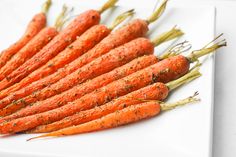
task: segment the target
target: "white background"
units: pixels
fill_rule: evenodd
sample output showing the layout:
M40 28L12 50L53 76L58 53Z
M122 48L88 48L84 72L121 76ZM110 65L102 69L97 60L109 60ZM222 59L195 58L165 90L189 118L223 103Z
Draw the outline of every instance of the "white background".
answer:
M215 84L215 92L214 115L214 121L213 144L213 157L236 157L236 102L234 98L236 98L236 93L233 88L236 88L235 80L236 82L236 65L235 67L236 53L236 1L232 0L214 0L210 1L204 0L171 0L173 1L177 1L182 4L193 3L205 5L212 5L216 6L217 10L216 23L216 33L218 34L222 32L226 35L224 35L228 42L227 48L222 49L217 52L216 59ZM158 0L121 0L119 4L124 4L124 2L126 6L134 7L134 5L146 6L146 7L150 6L154 7L153 5Z

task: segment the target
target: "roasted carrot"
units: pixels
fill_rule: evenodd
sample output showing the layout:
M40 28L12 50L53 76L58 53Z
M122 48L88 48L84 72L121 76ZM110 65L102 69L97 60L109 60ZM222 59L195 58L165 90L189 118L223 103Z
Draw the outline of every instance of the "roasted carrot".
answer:
M30 59L28 60L21 66L14 71L3 80L0 83L0 90L4 89L17 82L18 82L26 76L44 64L63 50L70 44L79 36L92 26L98 24L100 20L100 13L103 13L102 12L94 10L89 10L79 15L64 29L39 52ZM109 2L112 2L117 1L115 0L109 0ZM112 6L109 6L105 8L107 9ZM113 7L114 4L115 3L111 3Z
M4 79L4 78L18 67L23 64L23 63L34 55L41 49L57 35L58 33L56 29L52 27L47 27L43 29L33 38L20 50L4 65L0 70L0 80Z
M11 113L17 109L21 108L26 105L41 100L43 100L67 90L80 83L82 83L88 79L91 79L114 69L115 68L125 64L137 57L140 56L153 53L154 47L165 41L163 38L163 35L161 35L160 38L162 42L156 39L151 42L144 38L139 38L132 41L124 45L112 50L108 53L96 59L92 62L88 64L77 70L71 74L52 85L30 95L13 104L2 111L0 115L3 116ZM173 38L169 38L170 32L174 34L178 34L175 32L181 32L180 35L182 35L181 31L177 29L172 29L167 33L163 33L168 35L168 40ZM2 108L4 106L1 104ZM172 36L175 37L177 36Z
M174 103L161 103L157 101L152 101L141 103L123 108L123 109L113 112L98 119L93 120L83 124L70 127L56 131L39 136L28 139L28 141L34 139L46 137L54 137L71 135L91 132L98 131L106 129L113 128L131 123L132 123L158 115L161 111L165 111L173 109L177 107L185 105L189 103L201 101L199 100L201 99L195 98L196 94L192 96L185 99L183 99ZM97 110L101 111L101 108Z
M120 97L109 102L101 106L96 107L89 110L82 111L71 116L65 118L59 121L47 125L39 126L32 130L27 133L38 133L55 131L64 128L74 125L76 125L84 123L101 117L116 111L124 108L128 106L134 105L144 102L142 101L151 100L162 101L168 96L169 92L178 87L193 80L201 75L198 71L197 67L196 69L179 79L166 84L158 82L135 91L128 94Z
M13 100L16 100L30 94L35 91L39 90L46 87L47 86L52 84L63 78L67 75L73 72L77 69L90 62L96 58L102 55L107 53L112 49L124 44L136 38L145 36L148 30L148 24L158 19L161 15L165 9L167 1L163 1L165 2L155 11L152 16L148 18L149 20L145 20L137 19L132 21L126 25L113 32L105 38L102 41L89 51L69 64L65 66L66 67L60 69L55 73L38 81L37 81L25 88L21 90L20 89L24 86L20 82L0 92L0 99L1 99L5 97L11 93L13 93L12 95L14 98L14 95L19 95L21 96ZM17 90L20 90L19 94L15 94ZM151 18L152 20L151 22L150 20Z
M189 70L190 63L196 61L200 57L209 53L221 47L226 45L225 41L221 41L210 46L210 45L200 50L192 52L189 56L185 57L181 55L175 56L161 61L151 66L139 71L119 80L113 82L99 89L80 98L73 102L61 107L45 112L21 118L6 122L0 124L0 134L13 133L28 130L40 125L51 123L62 119L66 117L74 114L82 110L90 109L97 105L101 105L110 101L116 97L118 97L139 89L153 83L158 82L163 82L165 83L176 79L186 74Z
M98 77L86 82L82 84L80 84L71 89L60 94L54 96L43 101L40 101L35 104L33 104L17 112L18 117L21 117L30 115L43 112L46 111L65 105L67 103L79 98L84 95L89 93L116 80L120 79L129 75L135 72L151 65L155 63L157 63L158 59L156 56L152 55L147 55L149 56L145 56L135 59L129 63L128 63L109 72L99 76ZM9 105L0 111L0 116L6 116L13 113L14 112L25 106L28 102L23 99L20 102ZM173 47L168 51L172 52L168 54L173 57L173 53L177 53L175 54L182 52L186 50L186 47L180 47L181 43ZM10 116L14 118L14 115Z
M189 67L188 61L183 57L176 56L170 59L166 59L155 64L151 66L139 71L119 80L113 82L99 89L80 98L73 102L61 107L45 112L17 119L4 123L0 124L0 133L4 134L5 133L12 133L26 130L31 129L39 125L46 124L63 119L63 118L74 114L79 111L89 109L95 107L93 106L101 105L112 100L117 97L124 95L153 83L160 81L164 82L164 81L168 82L177 78L187 73Z
M0 68L2 68L17 52L21 49L36 35L46 26L46 14L51 4L51 0L47 0L44 4L42 8L42 12L35 15L32 19L28 25L24 34L18 41L0 53Z
M55 27L47 27L43 29L31 40L15 55L7 62L5 66L3 66L0 70L0 80L4 79L5 78L12 72L33 56L38 52L46 45L57 35L59 30L58 27L61 27L62 24L57 24L57 21L62 21L66 18L67 8L66 6L63 6L63 10L62 11L57 18L56 23L54 26Z
M117 80L144 68L153 64L157 62L158 60L156 56L152 55L147 55L149 56L144 56L136 59L124 65L113 70L112 71L99 76L82 84L74 87L69 90L42 101L39 101L34 104L28 106L24 108L23 109L22 107L26 104L21 105L19 105L23 103L17 103L19 104L14 103L1 110L0 114L1 116L5 116L11 114L16 111L19 110L18 112L16 114L18 118L20 117L24 117L30 115L47 111L52 109L57 108L77 99L84 95L89 93L116 80ZM16 118L14 114L9 116L13 118ZM21 108L22 108L20 111L19 109Z
M95 25L90 28L65 49L52 59L45 64L45 65L40 68L36 70L26 77L18 84L18 88L25 86L46 76L54 72L58 69L71 62L92 48L97 44L105 37L110 33L111 29L107 28L105 25ZM130 10L126 12L117 17L117 19L113 22L116 23L112 25L113 29L116 26L128 17L132 15L133 15L133 10Z

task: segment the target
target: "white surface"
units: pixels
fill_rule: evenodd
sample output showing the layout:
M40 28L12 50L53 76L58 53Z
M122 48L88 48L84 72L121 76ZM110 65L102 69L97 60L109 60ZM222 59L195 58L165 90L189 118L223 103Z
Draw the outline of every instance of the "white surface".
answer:
M217 7L216 26L216 34L223 32L226 39L227 39L228 45L227 47L218 51L216 55L215 80L214 120L213 143L213 157L235 157L236 155L236 107L236 91L235 93L236 85L235 81L236 79L235 67L236 68L235 62L236 56L235 49L236 51L236 23L235 19L236 11L236 0L216 0L212 1L202 0L203 1L195 0L190 0L186 1L178 0L173 0L174 2L185 3L188 5L189 3L193 4L209 5Z
M1 16L1 21L5 20L4 22L7 21L6 23L2 23L1 26L3 25L9 29L9 24L13 23L15 25L11 25L14 31L11 32L5 31L4 30L0 32L1 34L1 43L3 43L2 41L4 40L4 42L7 45L12 42L13 39L17 37L16 34L17 32L20 36L21 31L24 29L24 24L27 23L27 22L30 17L31 16L28 16L33 14L35 10L34 9L30 10L31 9L25 9L26 12L27 10L29 15L27 15L28 19L24 16L20 16L20 10L23 9L19 7L17 13L21 19L19 20L17 17L16 21L12 21L11 18L12 17L8 17L2 18ZM225 140L230 139L228 138L233 137L235 138L235 134L234 132L234 136L232 136L232 131L236 131L232 127L231 131L230 129L225 130L225 127L222 127L221 123L222 124L226 125L224 120L227 120L223 118L225 117L229 117L227 116L231 114L229 113L233 113L233 110L230 111L232 112L226 112L231 110L229 108L226 110L221 110L222 108L221 109L220 107L220 112L223 111L227 114L225 114L222 116L217 117L217 119L221 120L220 122L215 125L219 124L221 125L219 129L220 130L221 130L223 129L222 133L221 131L218 132L218 136L221 136L222 140L223 138L222 144L226 144L226 141L228 146L231 146L231 149L233 145L234 146L232 142L231 145ZM221 142L219 142L217 150L219 150L219 151L215 151L216 156L225 156L229 155L234 156L235 153L232 153L233 150L228 148L229 149L224 149L223 145L220 145ZM139 6L142 7L145 3L145 7L153 7L153 3L150 2L155 2L151 0L144 3L144 1L139 1L139 3L132 3L133 0L131 1L129 1L129 3L123 1L119 4L126 3L126 5L130 5L133 7ZM218 104L218 102L226 102L223 98L228 98L228 96L230 96L225 94L227 93L223 93L218 99L220 99L220 100L215 103ZM185 109L179 109L178 111L174 111L176 115L176 113L184 111L184 115L186 115L186 112L191 112L189 111L190 109L188 108L195 108L191 106L192 107L188 107ZM6 6L1 4L3 4L1 0L0 7L0 14L2 15L8 12L3 9L1 9L5 7ZM162 116L167 117L174 115L173 111L172 113L168 113L165 115ZM163 118L156 118L162 120L159 120L158 124L159 126L161 122L164 123L164 122ZM160 149L158 149L158 144L154 152L158 152L156 153L159 154ZM225 134L224 133L223 131L231 133L229 134L228 134L227 138L224 138ZM20 22L21 24L22 25L16 28L15 26ZM221 89L226 89L227 86L221 86ZM11 11L16 11L17 9L13 7L13 10L11 7ZM188 128L184 128L184 133L186 132ZM227 126L234 126L236 125L227 124ZM230 150L227 155L224 155L228 152L224 150ZM197 145L196 148L202 147L201 146L201 145ZM139 137L139 135L134 133L135 135L135 136ZM203 156L200 154L194 154L196 155ZM227 21L228 23L227 19L224 19L226 23ZM0 45L1 47L2 49L4 45ZM13 140L11 144L15 144ZM24 144L24 141L20 144L18 145ZM52 144L52 142L48 142L46 143ZM5 0L5 4L7 2L8 4L8 1ZM232 99L228 99L228 100L228 102L230 102L229 100L233 100ZM204 38L204 40L208 40L209 39ZM111 131L107 131L106 134L110 132ZM192 139L190 139L190 142L194 140ZM222 65L224 66L228 65L226 64ZM216 110L217 112L217 107L219 106L216 106ZM170 137L174 136L175 135L171 135ZM183 142L182 138L180 141ZM7 36L10 38L5 38ZM235 66L230 66L231 68ZM218 73L216 73L217 75L215 76L218 76ZM222 107L222 103L218 105L221 105ZM197 135L192 136L195 137L193 136L197 137ZM41 147L45 148L45 146L43 146ZM198 28L199 32L201 31ZM222 31L225 32L226 32L226 30ZM230 104L229 105L234 105L232 104L234 103ZM137 124L140 125L144 125L142 124ZM224 79L228 79L230 78L226 78ZM152 123L152 121L148 123ZM91 145L91 147L93 146L95 145ZM202 12L198 13L201 14ZM231 109L233 109L233 106L232 107ZM22 139L18 139L21 140L22 142ZM34 5L31 6L35 6L35 4ZM179 23L180 22L176 23L179 24ZM191 113L190 116L192 116ZM171 130L172 132L174 131L172 130ZM221 149L223 151L220 151ZM218 67L218 62L217 65ZM222 98L222 100L221 99L219 98ZM175 121L177 120L176 118ZM88 135L91 136L93 135ZM171 137L170 139L172 140ZM171 140L170 143L172 142ZM135 2L137 2L136 0ZM33 7L35 8L37 7ZM231 26L230 24L229 26ZM206 41L202 41L204 42ZM222 76L221 74L220 76ZM227 76L226 74L225 76ZM218 81L217 79L216 81ZM230 87L229 85L228 87ZM221 92L220 94L222 94ZM132 125L131 127L133 127ZM122 129L124 129L123 127ZM117 130L119 130L118 128ZM222 136L223 134L224 136ZM44 143L42 144L44 145ZM182 148L181 146L180 148ZM9 10L8 11L9 13ZM162 28L162 25L161 26ZM230 80L229 81L230 83ZM232 84L232 81L231 82ZM217 121L218 123L218 120ZM181 122L182 124L182 121ZM169 140L169 137L168 138ZM165 140L166 142L166 139ZM179 143L178 144L179 146ZM204 148L204 145L203 146ZM79 147L78 148L79 150ZM220 152L222 153L219 153Z

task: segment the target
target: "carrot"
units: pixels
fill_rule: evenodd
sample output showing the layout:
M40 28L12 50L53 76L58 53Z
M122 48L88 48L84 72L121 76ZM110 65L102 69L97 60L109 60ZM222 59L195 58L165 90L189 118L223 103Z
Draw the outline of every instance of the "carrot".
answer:
M36 82L35 82L24 89L20 90L22 87L21 82L5 90L1 91L0 95L0 99L5 97L11 93L14 93L11 95L14 97L13 95L19 95L21 96L13 100L16 100L30 94L35 91L39 90L46 87L47 86L54 83L63 78L77 69L90 62L96 58L102 55L107 53L111 50L132 40L136 38L145 36L148 30L148 24L152 23L150 22L146 22L151 20L145 20L137 19L132 21L126 25L111 33L92 49L83 55L64 67L60 69L55 73ZM166 6L166 0L160 7L160 8L155 11L151 17L155 17L156 21L161 14L162 14ZM18 89L19 91L20 89L19 94L15 94Z
M80 85L78 85L60 94L54 96L43 101L39 101L38 103L31 105L17 112L17 118L22 117L50 110L61 106L66 104L67 103L79 98L82 96L91 92L114 81L129 75L135 72L151 65L155 63L157 63L158 59L156 56L152 55L147 55L149 56L145 56L135 59L129 63L128 63L109 72L99 76L98 77L84 83ZM20 101L9 105L0 111L0 116L6 116L11 114L16 111L25 106L28 102L23 99ZM185 50L185 47L180 47L181 44L178 44L169 50L174 52L175 53L179 53L183 50ZM14 119L15 114L14 114L10 116ZM172 52L168 55L173 56ZM8 98L6 101L9 100Z
M6 78L0 82L0 90L4 89L17 82L18 82L26 76L44 64L63 50L70 44L79 36L88 29L92 26L98 24L100 20L100 12L95 10L89 10L79 15L63 30L54 38L39 52L21 66L14 71ZM109 0L109 2L112 1L112 2L115 0ZM112 5L113 7L113 2Z
M155 39L152 43L146 39L142 38L138 38L124 45L119 47L104 55L74 72L63 79L52 85L30 95L26 97L21 99L15 103L11 105L2 111L0 115L6 115L11 113L17 109L24 107L28 104L33 103L39 100L43 100L67 90L76 85L82 83L88 79L91 79L107 72L115 68L125 64L137 57L145 54L149 54L153 53L154 47L156 43L160 44L159 40ZM177 32L182 32L179 30L175 29L167 32ZM112 80L114 76L111 76ZM161 34L161 39L163 37ZM76 95L79 96L79 94Z
M77 99L84 95L89 93L116 80L117 80L144 68L153 64L157 62L159 60L153 55L147 55L149 56L144 56L136 59L124 65L113 70L112 71L99 76L82 84L74 87L69 90L42 101L36 102L35 104L31 105L28 106L20 110L18 109L24 106L26 104L20 105L14 103L1 110L0 114L1 116L5 116L10 114L18 110L19 110L16 114L12 114L7 118L11 117L11 119L13 119L30 115L47 111L52 109L57 108Z
M117 97L124 95L153 83L161 81L165 81L168 82L177 78L187 73L188 69L188 61L183 57L176 56L170 59L166 59L155 64L151 66L139 71L119 80L113 82L99 89L80 98L73 102L61 107L45 112L17 119L4 123L0 124L0 133L4 134L5 133L11 133L28 130L40 125L45 124L51 123L62 119L65 117L72 115L79 111L89 109L95 107L93 106L101 105L112 100Z
M39 136L28 139L27 141L34 139L46 137L54 137L71 135L91 132L98 131L106 129L113 128L123 125L129 124L132 123L158 115L161 111L164 111L173 109L179 106L182 106L189 103L196 102L200 101L200 99L194 97L197 95L192 96L174 103L162 103L155 101L146 102L137 104L137 105L125 107L124 109L118 110L100 118L91 121L83 124L70 127L53 132L49 133Z
M198 58L211 52L221 47L226 45L226 41L222 41L209 46L209 45L200 50L192 52L189 56L185 57L181 55L175 56L161 61L151 66L139 71L119 80L113 82L93 92L88 94L73 102L61 107L45 112L21 118L6 122L0 124L0 134L13 133L28 130L40 125L51 123L62 119L66 117L74 114L82 110L90 109L97 105L101 105L105 103L110 101L115 98L126 94L156 82L163 82L165 83L178 78L186 74L189 70L190 63L197 60ZM174 84L172 87L175 88Z
M74 125L82 124L83 123L99 118L108 114L124 108L128 106L135 105L140 103L144 100L155 100L162 101L168 96L169 92L178 87L188 82L193 80L201 75L198 71L197 67L196 70L194 70L180 79L171 82L166 84L159 82L153 84L145 87L113 100L101 106L93 108L89 110L82 111L71 116L65 118L59 121L57 121L51 124L39 126L34 129L29 131L31 133L39 133L55 131L64 128Z
M42 12L35 15L32 19L28 25L24 34L18 41L0 53L0 68L1 68L22 48L36 35L46 26L46 14L51 4L51 0L47 0L43 6L42 8Z
M27 60L31 58L33 56L53 39L58 33L58 27L61 27L62 24L57 23L57 21L63 21L66 16L67 8L66 6L63 6L63 10L62 11L57 18L56 22L55 27L47 27L43 29L30 41L15 55L12 58L8 63L0 69L0 80L4 79L5 77L21 65Z
M24 63L25 61L29 59L34 55L41 49L57 35L58 33L56 29L52 27L47 27L43 29L32 39L17 53L0 69L0 80L4 79L4 78L18 67Z
M46 76L54 72L58 69L62 67L66 64L72 61L78 57L85 53L92 48L97 44L105 37L110 33L111 29L107 28L105 25L95 25L90 28L84 33L79 37L70 45L56 56L45 64L45 65L38 69L33 72L22 80L21 80L19 88L25 86ZM116 24L112 27L118 26L116 25L120 23L124 20L131 15L133 15L133 10L128 11L117 17L123 17L123 19L116 19L115 22Z

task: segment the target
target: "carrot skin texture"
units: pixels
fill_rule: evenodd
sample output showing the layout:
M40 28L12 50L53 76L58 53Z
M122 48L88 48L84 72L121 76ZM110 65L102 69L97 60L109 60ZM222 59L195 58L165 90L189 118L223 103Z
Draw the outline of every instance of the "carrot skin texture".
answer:
M8 106L0 111L0 116L2 116L11 115L5 118L5 119L10 120L22 117L28 116L34 114L43 112L57 108L64 105L69 102L73 101L76 99L78 99L84 95L89 93L116 80L120 79L129 75L137 71L145 68L149 66L158 62L158 60L156 56L152 55L150 55L146 56L140 57L128 63L109 72L99 76L82 84L76 86L58 95L56 95L52 97L42 101L37 102L34 104L26 107L20 110L18 109L22 108L25 104L21 105L15 105L13 104ZM16 114L11 114L13 113L18 110L19 110Z
M155 116L159 114L161 110L160 104L157 102L148 102L144 103L141 103L134 106L130 106L125 108L121 110L118 110L105 116L80 125L70 127L46 134L46 136L62 136L78 134L86 133L91 132L98 131L106 129L113 128L131 123L132 123Z
M58 71L51 75L35 82L34 82L28 86L27 86L21 90L21 85L16 84L0 92L0 99L4 98L5 97L11 93L11 101L13 101L19 99L28 95L35 91L39 90L46 87L47 86L54 83L68 75L73 72L77 69L90 62L96 58L102 55L107 53L114 48L115 48L128 42L136 38L145 36L148 30L148 25L145 21L138 19L132 21L126 25L116 30L109 35L105 38L98 44L92 49L83 55L64 67L58 70Z
M43 29L36 35L20 50L4 65L0 70L0 80L4 79L5 77L21 65L27 60L29 59L39 51L56 36L58 33L56 29L51 27L47 27Z
M28 25L24 34L19 40L8 48L1 52L0 55L0 68L2 68L11 58L13 56L22 48L37 34L46 26L46 15L43 13L37 13L32 19Z
M168 95L169 91L165 84L159 82L154 84L153 84L140 89L123 96L113 100L101 106L93 108L89 110L82 111L71 116L65 118L59 121L46 125L39 126L32 130L30 130L30 133L43 133L55 131L61 129L75 125L77 125L88 122L95 119L101 118L101 117L114 112L118 110L124 109L124 108L129 106L138 104L143 102L140 100L157 100L161 101L165 99Z
M93 47L106 36L110 33L110 29L109 29L104 25L95 25L88 30L83 34L74 42L69 46L62 52L57 55L56 57L51 60L44 66L38 69L32 73L20 82L24 84L24 82L29 83L29 81L36 80L49 74L62 66L67 63L78 57ZM1 100L0 104L0 108L12 102L14 100L9 99L9 97L4 98L6 99ZM0 116L5 116L8 114L7 113L3 111L7 111L7 108L6 110L0 111ZM16 96L17 95L13 96L16 97Z
M38 68L44 64L63 50L76 39L76 37L80 35L92 26L98 24L100 20L100 15L97 11L93 10L90 10L83 13L78 16L63 30L50 42L39 52L37 54L27 61L21 66L11 73L7 78L2 80L0 83L0 90L2 90L17 82L18 82L30 73Z
M123 45L112 50L108 53L98 58L86 65L79 69L52 85L47 87L24 98L17 102L15 103L19 106L25 106L28 104L34 103L34 102L47 99L48 98L61 93L89 79L92 79L100 75L110 71L120 66L125 64L134 59L140 56L151 54L153 54L154 50L154 46L153 45L148 39L144 38L138 38L130 42ZM0 106L3 107L5 106Z
M44 65L30 74L30 75L21 80L19 84L17 84L21 86L17 88L21 88L27 85L44 77L49 75L54 72L58 69L69 63L86 52L93 47L98 43L106 36L110 33L110 31L106 26L102 25L95 25L90 28L84 33L70 45L56 56L50 60Z
M117 97L122 96L156 82L161 82L165 83L178 78L182 76L188 72L189 68L189 62L184 56L178 55L161 61L151 66L139 71L119 80L113 82L105 86L74 101L64 106L45 112L25 117L13 120L8 122L4 122L0 124L0 134L13 133L28 130L40 125L47 124L60 120L66 117L74 114L80 111L90 109L96 106L98 106L106 103Z

